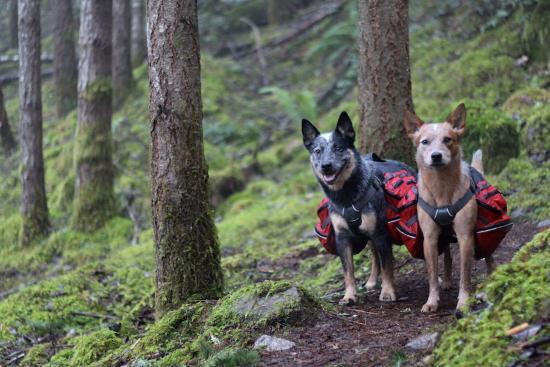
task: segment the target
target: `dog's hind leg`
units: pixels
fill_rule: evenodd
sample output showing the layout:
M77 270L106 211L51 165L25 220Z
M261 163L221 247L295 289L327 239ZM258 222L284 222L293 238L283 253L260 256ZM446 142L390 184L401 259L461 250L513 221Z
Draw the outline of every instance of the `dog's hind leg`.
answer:
M374 289L377 283L380 272L380 261L379 257L378 252L372 240L368 242L371 249L372 254L371 259L371 270L369 278L366 283L366 289L369 290Z
M449 244L445 249L444 252L444 272L443 279L441 283L441 289L445 290L449 290L451 288L452 282L452 258Z
M492 255L485 257L486 269L487 275L489 275L494 271L495 267L495 263L493 258Z
M354 275L354 268L352 248L351 244L346 235L337 233L336 238L336 243L337 251L343 267L345 291L344 297L340 300L339 304L344 305L353 305L356 301L356 283Z
M388 302L397 300L394 286L393 263L392 243L388 236L381 236L373 240L380 258L380 263L382 282L382 289L379 297L380 301Z

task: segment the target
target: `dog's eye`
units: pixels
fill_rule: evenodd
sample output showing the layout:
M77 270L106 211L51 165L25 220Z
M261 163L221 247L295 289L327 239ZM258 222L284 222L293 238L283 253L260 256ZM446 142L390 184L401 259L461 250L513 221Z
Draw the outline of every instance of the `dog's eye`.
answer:
M447 144L451 142L453 140L449 137L444 137L443 139L443 143Z
M429 140L425 139L424 138L421 142L421 144L426 145L430 144L429 143Z
M318 155L321 153L321 149L320 148L316 148L314 151L315 154Z
M338 152L343 152L344 150L344 148L340 146L335 146L334 149Z

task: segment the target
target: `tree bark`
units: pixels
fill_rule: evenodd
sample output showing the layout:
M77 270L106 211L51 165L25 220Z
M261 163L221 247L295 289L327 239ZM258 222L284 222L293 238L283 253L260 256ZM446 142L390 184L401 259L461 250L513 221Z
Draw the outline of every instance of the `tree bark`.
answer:
M72 6L72 0L59 0L51 3L53 13L54 25L53 43L54 53L54 60L53 64L54 76L54 88L56 108L57 117L63 117L76 106L77 96L77 80L78 76L74 36L74 22Z
M48 209L45 190L44 167L42 145L42 114L40 56L41 52L40 39L40 0L19 0L18 5L19 71L20 125L21 151L22 155L21 182L21 211L22 221L19 241L22 246L27 246L47 234L49 227Z
M413 111L411 89L409 55L408 10L408 0L359 0L359 34L358 38L359 58L359 74L358 78L359 90L360 136L360 148L362 152L372 151L385 157L399 160L409 163L413 163L413 149L407 136L403 124L403 117L406 109Z
M131 28L131 51L132 65L134 68L142 64L146 60L147 56L146 31L145 20L146 21L144 0L132 0L132 13L131 20L132 24Z
M3 93L0 87L0 143L6 156L9 157L15 151L16 145L16 141L12 132L9 125L8 117L7 113L5 109L5 105Z
M220 295L223 287L223 278L220 263L220 255L215 226L212 217L208 196L208 172L203 151L199 37L196 0L148 0L148 29L150 92L150 102L149 107L151 124L152 156L151 164L153 221L156 255L156 312L158 318L167 311L178 307L186 300L213 298Z
M8 23L9 29L9 47L13 49L18 49L18 0L9 0L9 25Z
M130 0L113 0L113 29L112 40L113 44L112 67L113 91L113 103L115 108L119 107L126 97L132 84L131 48L131 13Z
M112 109L111 54L112 20L112 0L84 0L81 5L81 21L79 37L78 116L74 155L76 172L75 206L72 221L72 227L79 230L92 231L102 226L114 214L113 173L111 123Z

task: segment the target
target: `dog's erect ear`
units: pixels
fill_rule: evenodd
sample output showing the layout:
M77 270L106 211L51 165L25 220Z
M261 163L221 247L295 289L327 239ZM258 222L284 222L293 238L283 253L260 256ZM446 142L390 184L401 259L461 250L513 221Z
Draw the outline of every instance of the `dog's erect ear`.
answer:
M353 145L355 138L355 134L352 122L347 112L344 111L340 114L335 131L335 132L346 138Z
M466 113L466 109L464 103L460 103L456 108L446 119L445 121L448 122L459 136L463 135L465 129Z
M320 135L320 133L317 129L311 122L306 119L302 119L302 130L303 140L304 146L308 149L309 149L314 140Z
M414 135L420 128L424 122L417 115L412 112L408 110L405 110L403 123L406 131L408 135L411 139L415 136Z

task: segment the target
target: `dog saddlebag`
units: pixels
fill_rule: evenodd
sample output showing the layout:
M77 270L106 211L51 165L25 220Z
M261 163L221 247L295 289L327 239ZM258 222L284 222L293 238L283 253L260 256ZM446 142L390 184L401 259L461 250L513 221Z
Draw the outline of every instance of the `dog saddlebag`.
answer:
M481 259L487 257L493 253L511 228L513 224L510 218L507 214L507 206L506 201L501 192L487 182L479 172L472 168L471 173L472 178L476 186L476 191L475 195L478 206L478 211L475 232L475 259Z
M330 203L328 198L324 198L320 203L317 210L318 220L315 226L315 231L317 236L319 240L322 245L330 254L337 255L335 232L332 226L330 218L329 207ZM353 254L356 254L363 250L367 243L353 243L352 248Z

